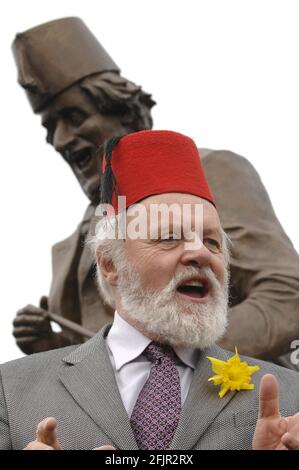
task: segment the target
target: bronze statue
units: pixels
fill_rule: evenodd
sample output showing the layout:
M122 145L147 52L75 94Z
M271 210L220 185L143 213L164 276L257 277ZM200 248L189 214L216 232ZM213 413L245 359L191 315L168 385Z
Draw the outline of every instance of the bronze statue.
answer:
M84 241L95 206L99 201L100 173L100 163L97 153L98 147L107 139L116 134L122 134L152 127L151 108L155 103L142 89L120 75L120 70L80 18L65 18L38 26L22 34L17 35L13 44L13 50L18 68L18 81L25 89L34 112L41 114L42 124L47 128L47 142L54 146L71 168L90 202L83 220L71 241L71 251L69 259L61 255L61 244L54 247L53 255L55 260L60 253L60 257L49 300L49 309L62 315L78 323L82 323L79 294L72 289L72 282L76 276ZM50 349L82 340L82 336L74 335L68 329L59 334L52 331L48 318L42 315L48 308L48 300L43 296L40 307L28 306L20 311L15 321L15 332L18 344L24 353L29 353ZM94 331L97 327L96 310L87 321L88 328ZM112 311L102 306L102 323L111 318ZM72 270L68 274L62 268ZM72 266L64 266L69 261Z
M53 278L49 298L42 298L40 307L28 306L19 311L14 321L14 334L20 348L27 354L84 341L90 331L95 332L112 318L113 311L100 298L96 288L93 260L88 248L84 244L99 196L100 178L100 162L96 153L97 147L114 134L122 134L152 127L151 108L155 104L150 95L120 75L120 70L81 20L77 18L65 18L44 24L16 36L13 47L19 74L19 83L24 87L34 112L41 114L43 124L47 129L47 139L69 164L90 202L82 221L72 236L53 247ZM222 341L222 346L233 350L236 345L243 354L270 359L289 351L290 342L299 335L299 258L276 217L266 191L257 173L247 160L230 152L201 149L205 170L216 200L222 224L232 241L230 322L227 334ZM62 333L54 333L50 327L49 312L65 319L74 321L88 330L85 335L81 328L76 333L64 327Z

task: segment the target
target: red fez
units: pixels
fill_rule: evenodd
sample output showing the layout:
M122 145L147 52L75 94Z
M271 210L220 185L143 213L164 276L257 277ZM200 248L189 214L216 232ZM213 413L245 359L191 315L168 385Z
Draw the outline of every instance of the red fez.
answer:
M116 184L113 194L112 202L115 212L117 212L117 196L126 196L126 207L138 202L147 197L157 194L175 192L191 194L207 200L215 205L214 199L210 190L202 167L198 149L192 139L179 133L171 131L145 130L123 136L113 148L110 161L113 174ZM104 168L108 169L104 158ZM106 182L102 180L102 185ZM107 147L106 152L108 157Z

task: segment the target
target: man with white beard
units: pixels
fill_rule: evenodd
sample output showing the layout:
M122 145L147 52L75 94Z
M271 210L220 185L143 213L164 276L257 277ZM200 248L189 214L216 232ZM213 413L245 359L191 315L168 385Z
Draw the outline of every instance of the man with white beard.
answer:
M214 345L224 332L227 322L228 275L227 268L229 260L227 241L193 141L179 133L167 131L142 131L108 141L105 147L101 195L100 219L91 243L95 252L99 288L105 299L115 309L114 324L105 326L96 336L80 347L73 346L34 355L1 366L2 390L0 397L0 449L56 450L69 449L251 449L299 449L299 374L265 362L232 354ZM152 208L158 206L176 209L171 217L151 220ZM126 196L125 210L119 211L118 196ZM280 402L283 417L279 410L277 377L280 387ZM135 211L141 214L136 224ZM185 207L191 209L186 219ZM158 229L153 237L153 225ZM257 393L258 384L260 389L259 401Z
M131 323L137 324L146 330L147 334L162 338L163 342L176 346L186 346L194 348L204 349L221 337L225 331L227 325L228 283L229 274L227 269L229 258L226 235L221 229L216 210L212 216L217 216L215 223L220 228L214 239L204 239L204 244L213 243L221 244L224 261L224 268L221 284L206 261L196 264L198 254L195 245L191 248L195 258L193 266L189 257L182 270L173 272L166 285L160 279L154 264L153 273L154 284L143 281L142 276L132 258L135 255L142 257L142 251L150 249L150 243L148 238L139 241L134 240L131 251L131 258L128 252L130 247L129 236L126 247L121 240L115 240L107 234L103 246L96 236L93 241L95 251L98 256L97 272L99 288L103 297L110 306L116 307L115 296L105 278L105 258L101 258L102 251L111 259L117 271L117 288L120 305L117 309L120 315ZM159 195L160 204L172 204L176 199L186 207L188 203L191 208L198 204L203 205L205 214L210 210L210 205L204 199L177 193ZM183 250L189 249L178 234L177 241L171 239L175 236L167 228L167 235L161 242L161 252L158 257L160 262L165 250L165 244L172 248L179 244L183 245ZM147 208L159 203L157 197L153 196L142 201L142 205ZM152 255L151 251L146 262L145 273L149 272ZM201 254L207 256L202 243L199 239L197 243ZM204 296L200 291L199 284L206 283L206 291ZM157 250L157 239L153 239L154 250ZM220 249L214 246L213 251L220 255ZM110 220L109 224L115 226L118 222ZM187 244L191 245L192 241L189 237ZM185 295L183 296L183 286L185 286ZM139 248L141 252L141 256L137 253ZM169 250L165 251L169 257ZM169 223L169 219L164 222Z

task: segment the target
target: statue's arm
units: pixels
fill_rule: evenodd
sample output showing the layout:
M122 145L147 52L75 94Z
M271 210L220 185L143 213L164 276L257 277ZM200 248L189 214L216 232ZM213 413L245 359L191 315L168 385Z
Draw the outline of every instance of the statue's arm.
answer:
M299 257L277 218L266 190L258 174L252 165L244 158L227 151L211 151L203 159L208 179L215 197L222 224L232 242L231 253L231 269L232 301L229 313L229 324L227 332L221 343L223 347L233 350L236 345L242 354L268 359L288 351L292 340L299 337Z

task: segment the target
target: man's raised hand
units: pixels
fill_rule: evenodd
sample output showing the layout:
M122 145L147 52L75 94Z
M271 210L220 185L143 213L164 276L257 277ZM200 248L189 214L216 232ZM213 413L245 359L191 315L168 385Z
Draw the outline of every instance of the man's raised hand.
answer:
M272 374L267 374L262 377L260 385L259 398L259 414L253 439L253 449L258 450L299 450L299 413L289 417L281 417L279 407L279 387L276 379Z
M36 439L28 444L23 450L63 450L61 446L57 437L57 420L53 417L47 417L42 421L38 424L36 432ZM109 445L105 445L94 449L95 450L116 450L113 446Z
M62 450L62 449L57 438L57 423L56 419L52 417L46 418L38 424L36 432L36 437L35 441L30 442L25 448L24 450Z

